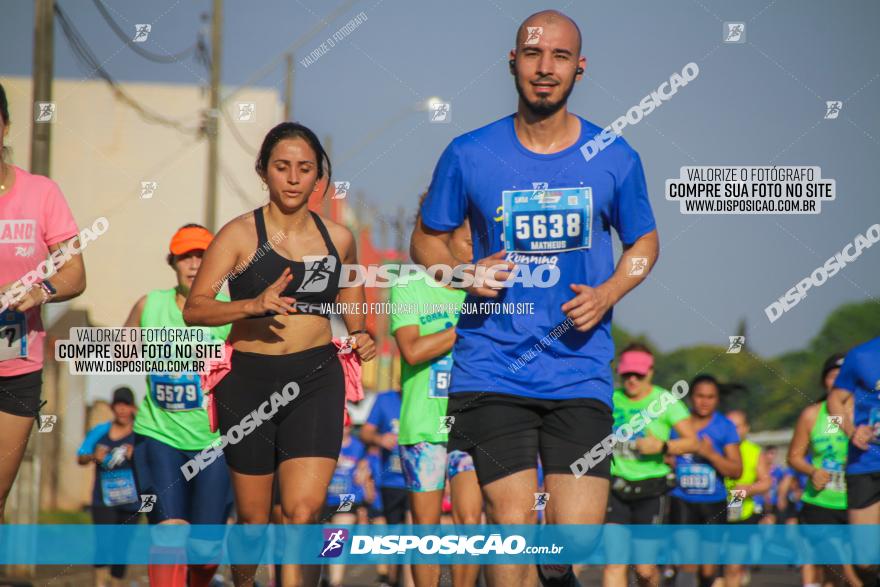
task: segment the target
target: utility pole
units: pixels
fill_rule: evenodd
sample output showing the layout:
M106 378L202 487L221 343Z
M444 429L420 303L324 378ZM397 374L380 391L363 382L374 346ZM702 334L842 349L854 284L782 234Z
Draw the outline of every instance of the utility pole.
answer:
M405 212L403 206L398 206L397 211L397 217L395 222L396 240L395 246L397 251L403 253L405 259L409 257L408 247L406 246L406 242L408 242L408 235L404 234L406 226Z
M208 141L208 166L206 184L206 218L205 225L212 232L216 231L217 199L217 179L219 163L218 141L219 137L221 53L222 45L222 0L213 0L213 6L211 40L211 74L210 105L205 122L205 130Z
M286 73L285 80L284 103L284 121L292 121L292 111L293 87L295 70L294 53L290 52L286 54Z
M34 56L33 65L33 110L32 114L36 119L37 109L37 102L52 102L52 86L54 62L54 0L35 0ZM38 122L34 119L32 126L30 172L36 174L48 176L50 171L50 156L51 122Z

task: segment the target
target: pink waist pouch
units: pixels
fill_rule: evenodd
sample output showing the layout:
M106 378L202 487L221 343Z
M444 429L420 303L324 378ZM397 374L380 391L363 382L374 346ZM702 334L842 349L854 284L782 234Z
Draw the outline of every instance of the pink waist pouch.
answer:
M345 384L345 400L355 402L362 401L364 394L361 378L361 362L359 357L352 347L350 340L334 338L332 342L338 349L337 356L340 361L343 371ZM206 395L206 410L208 414L210 430L215 433L219 427L217 416L216 404L213 395L213 391L217 385L231 370L232 345L226 341L222 360L210 362L207 371L200 375L202 388ZM350 417L345 407L344 426L350 426Z

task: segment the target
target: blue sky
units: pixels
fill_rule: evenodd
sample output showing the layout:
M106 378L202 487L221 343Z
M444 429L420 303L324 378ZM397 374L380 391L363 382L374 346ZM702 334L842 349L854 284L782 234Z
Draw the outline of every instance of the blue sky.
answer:
M506 64L517 24L528 14L547 7L561 8L577 20L583 32L588 75L572 94L569 109L604 127L691 60L700 65L700 76L642 122L625 130L626 139L641 153L661 237L661 259L652 277L619 305L614 319L628 330L647 333L663 350L699 343L725 344L741 318L747 318L751 347L768 356L803 346L818 330L827 314L841 303L878 297L880 290L880 247L873 247L772 325L764 315L764 308L880 219L875 176L880 148L878 42L874 26L880 14L877 2L855 0L849 3L697 0L544 3L494 0L453 0L442 4L410 1L226 1L222 80L231 90L296 43L300 60L359 12L367 16L359 27L306 68L297 63L293 116L332 140L335 174L389 215L402 205L410 215L442 149L453 137L513 112L517 99ZM838 197L815 216L686 216L663 198L663 184L685 165L764 165L820 165L824 176L836 179ZM167 65L150 63L124 47L89 0L58 0L108 70L118 80L192 84L208 77L203 67L192 61ZM192 45L211 3L204 0L107 1L119 25L132 31L135 23L151 23L151 50L174 52ZM30 75L33 22L32 3L0 0L0 75ZM451 101L452 123L432 124L414 106L431 95ZM79 79L84 76L59 30L56 35L56 76ZM746 22L746 44L721 44L724 21ZM255 84L283 89L283 63L279 64ZM826 99L845 103L838 120L823 120Z

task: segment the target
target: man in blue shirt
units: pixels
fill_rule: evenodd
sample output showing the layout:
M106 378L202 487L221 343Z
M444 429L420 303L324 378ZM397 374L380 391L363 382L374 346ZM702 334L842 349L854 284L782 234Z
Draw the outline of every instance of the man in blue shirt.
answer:
M411 257L420 265L460 265L449 248L450 233L467 218L471 226L476 274L486 271L487 281L471 284L457 329L447 415L453 416L448 448L471 453L493 524L535 523L536 462L539 453L546 474L547 522L565 524L602 524L609 490L610 455L584 473L572 465L611 434L612 361L614 352L610 329L613 306L646 277L658 256L658 239L639 155L620 137L609 141L599 153L586 157L584 146L602 132L601 128L567 111L567 98L584 71L580 31L570 18L554 10L531 15L519 28L509 63L519 97L517 113L453 139L439 160L411 242ZM527 584L530 568L499 566L490 569L490 585ZM552 287L529 287L524 277L550 265L559 278ZM612 227L622 242L625 252L615 268L612 240ZM481 302L500 302L501 311L469 311Z
M832 416L842 417L843 429L850 441L846 473L847 501L849 520L852 525L880 524L880 336L854 348L845 357L828 399L828 410ZM865 587L880 587L880 564L854 566L856 571ZM870 555L876 552L877 545L854 541L854 548L863 550L867 548ZM851 396L854 400L852 419L845 405Z

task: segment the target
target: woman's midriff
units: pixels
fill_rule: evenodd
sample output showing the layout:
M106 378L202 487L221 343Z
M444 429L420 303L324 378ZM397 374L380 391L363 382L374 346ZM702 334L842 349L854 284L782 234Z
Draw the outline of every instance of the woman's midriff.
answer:
M241 320L233 324L228 340L235 350L268 355L285 355L329 344L332 338L330 320L324 317L311 315L289 315Z

